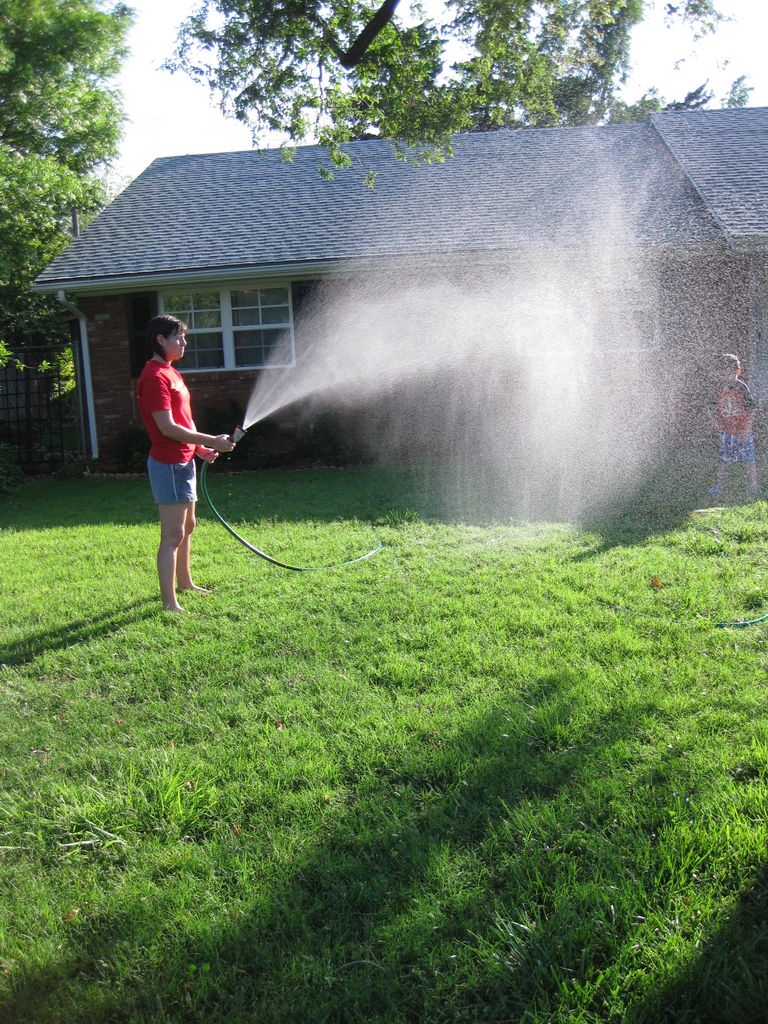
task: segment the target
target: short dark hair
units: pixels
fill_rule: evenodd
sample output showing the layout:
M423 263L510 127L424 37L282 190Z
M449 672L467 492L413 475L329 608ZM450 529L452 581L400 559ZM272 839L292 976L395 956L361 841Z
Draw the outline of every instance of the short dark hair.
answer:
M160 314L153 317L149 322L147 326L147 339L152 348L153 352L164 357L164 352L157 340L157 335L161 334L164 338L168 338L177 331L186 331L187 325L182 321L172 316L164 314Z

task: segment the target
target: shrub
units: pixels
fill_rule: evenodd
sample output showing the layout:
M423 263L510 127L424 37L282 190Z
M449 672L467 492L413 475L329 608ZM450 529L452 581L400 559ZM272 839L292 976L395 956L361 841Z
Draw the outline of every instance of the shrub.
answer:
M284 437L276 421L270 418L266 418L252 425L233 451L224 456L224 461L240 469L252 469L271 468L290 464L293 460L293 444ZM216 435L224 431L233 430L245 420L245 409L235 401L230 399L226 406L206 406L196 420L198 428L202 431Z
M4 493L23 482L24 474L20 465L20 452L18 448L6 442L0 441L0 493Z
M150 447L150 441L143 427L133 426L123 430L112 445L112 454L120 469L125 472L142 472L146 466L146 462Z
M350 465L363 463L371 461L371 453L368 445L362 438L355 424L334 411L325 410L300 420L297 431L297 453L300 457L320 461L329 465Z

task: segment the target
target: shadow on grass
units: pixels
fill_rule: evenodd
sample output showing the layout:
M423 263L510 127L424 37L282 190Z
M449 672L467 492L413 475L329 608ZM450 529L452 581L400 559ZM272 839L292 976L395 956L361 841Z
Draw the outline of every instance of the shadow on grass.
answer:
M712 461L698 456L682 457L677 454L672 454L632 489L597 507L581 518L578 524L602 537L600 547L585 557L616 547L640 544L650 538L675 530L688 521L695 512L716 506L727 507L747 507L761 499L747 493L745 479L730 479L722 495L714 496L708 493L714 468Z
M159 598L143 598L87 618L72 621L56 629L49 629L36 633L30 633L8 642L0 644L0 663L9 666L17 666L31 662L44 653L64 649L109 635L135 622L152 617L159 611ZM155 606L152 611L148 606Z
M652 1024L766 1024L768 1018L768 866L763 866L754 876L738 902L731 908L723 925L702 947L697 958L660 991L653 992L630 1020Z
M459 480L456 470L446 469L442 480L440 467L427 466L415 471L411 482L411 497L425 517L444 522L467 522L479 525L489 522L509 522L524 523L557 522L570 523L596 534L600 539L598 551L640 543L650 538L679 528L695 510L715 504L748 505L756 499L746 494L745 479L733 477L722 496L715 498L708 493L716 463L700 452L673 451L616 489L612 483L598 477L575 479L565 484L556 471L541 465L534 470L522 463L511 469L508 476L500 477L495 467L484 467L482 462L467 468L465 477Z
M501 798L513 805L524 799L552 796L565 784L578 763L575 753L552 758L548 766L532 764L522 771L515 765L523 751L498 740L473 777L461 778L454 765L467 757L467 747L486 746L489 738L487 724L444 747L431 747L431 767L383 762L347 805L327 814L328 828L320 844L299 855L283 882L264 894L254 885L255 910L202 938L157 920L146 926L151 909L137 901L117 914L101 914L84 927L55 964L29 973L1 1008L14 1022L72 1020L309 1021L450 1020L425 1014L432 970L453 972L444 934L440 935L441 958L430 970L421 955L433 956L432 921L425 918L403 928L401 922L420 886L428 883L441 847L470 849L482 841L502 809ZM167 932L157 970L150 966L142 979L117 989L115 978L102 1016L79 1016L71 1001L79 987L107 986L121 946L143 945L142 932ZM466 939L460 919L443 922L449 945ZM258 829L261 810L255 803L243 816L243 827ZM190 966L210 965L204 979L190 977ZM503 730L502 722L494 722L496 734Z
M247 833L279 828L256 802L242 814L243 837L219 842L209 876L224 905L227 892L252 908L225 921L222 907L210 925L206 913L185 906L186 927L169 917L165 889L180 884L173 871L155 881L152 900L136 898L115 912L94 910L79 921L67 946L46 967L29 966L0 1007L13 1022L102 1021L343 1024L347 1022L513 1022L554 1020L571 980L594 986L594 1015L581 1019L599 1020L602 992L594 977L606 963L605 929L611 926L616 946L632 941L629 915L611 923L613 879L590 864L591 853L578 847L579 828L610 831L607 809L568 799L586 772L599 779L601 746L625 738L635 727L632 711L614 710L591 724L581 746L564 745L576 698L564 695L576 679L565 670L525 690L525 709L515 724L501 711L471 724L442 746L430 733L409 761L382 758L375 771L360 779L350 766L346 783L350 795L342 806L326 808L324 837L306 845L283 873L257 868L247 882L240 879L248 853ZM763 878L742 900L712 948L733 941L735 956L709 960L706 947L691 968L690 983L703 985L714 1000L724 984L735 990L733 1017L716 1016L658 1017L659 1007L685 1006L688 976L624 1019L653 1024L662 1019L711 1024L762 1019L748 1013L753 995L764 991L763 979L745 991L745 977L765 948L765 887ZM659 808L648 807L647 833L663 829ZM553 853L561 832L573 836L574 848ZM495 948L487 936L500 928L509 932ZM759 945L744 939L762 926ZM215 840L200 836L201 849Z
M212 470L207 477L211 499L227 521L257 523L264 519L282 522L300 522L308 519L326 522L352 518L374 521L390 509L414 506L416 481L413 473L400 467L360 467L265 470L233 473L224 465ZM0 503L0 529L23 530L104 525L131 525L157 522L157 514L145 476L132 475L127 477L84 478L72 480L32 480L6 495ZM199 486L198 512L202 518L214 518Z

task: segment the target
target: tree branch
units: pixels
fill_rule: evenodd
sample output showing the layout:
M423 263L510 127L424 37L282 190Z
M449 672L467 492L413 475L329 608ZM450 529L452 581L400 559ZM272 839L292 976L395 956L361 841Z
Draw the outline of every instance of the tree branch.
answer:
M366 25L346 52L341 49L327 23L316 13L310 15L311 19L322 28L326 41L343 67L347 69L351 69L361 62L369 48L377 36L391 20L400 0L384 0L381 6Z
M376 37L390 21L400 0L385 0L382 5L345 54L339 60L345 68L350 69L360 63L368 49Z

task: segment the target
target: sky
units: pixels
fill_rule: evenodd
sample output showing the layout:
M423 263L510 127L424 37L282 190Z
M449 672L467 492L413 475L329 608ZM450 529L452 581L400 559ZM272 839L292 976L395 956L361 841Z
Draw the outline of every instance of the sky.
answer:
M182 71L174 74L160 69L164 61L173 53L178 27L195 5L185 0L127 0L136 13L136 21L128 39L131 53L116 84L122 91L127 120L120 155L110 175L116 191L125 186L157 157L250 149L253 145L249 128L221 115L207 87L193 82ZM716 0L716 7L731 20L721 25L715 36L696 41L687 27L665 28L663 17L664 0L655 0L655 11L635 31L632 44L633 72L622 95L629 102L654 85L667 101L678 100L707 80L716 97L711 106L720 106L733 80L745 74L752 89L749 106L768 106L768 61L765 52L768 6L763 0ZM280 139L275 137L266 144L279 145Z

